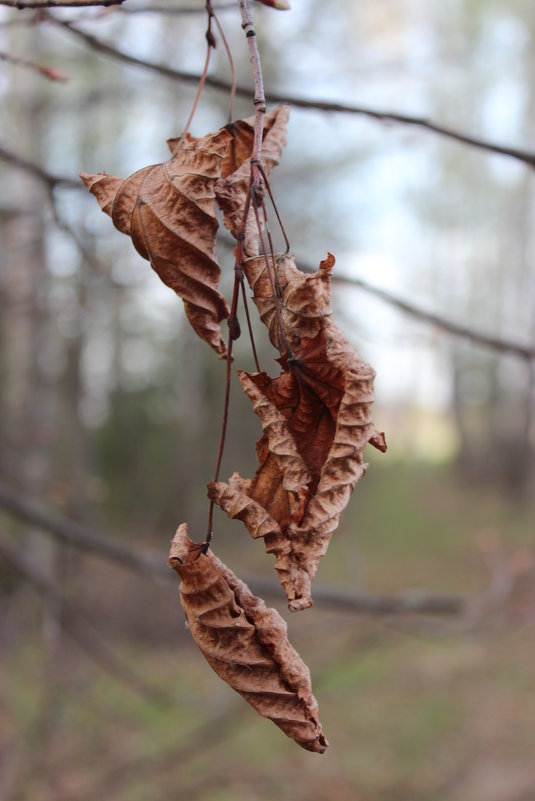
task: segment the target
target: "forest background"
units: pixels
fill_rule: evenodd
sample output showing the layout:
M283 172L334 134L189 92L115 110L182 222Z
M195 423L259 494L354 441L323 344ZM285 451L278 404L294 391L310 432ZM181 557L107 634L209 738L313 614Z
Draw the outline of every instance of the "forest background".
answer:
M213 676L184 629L175 584L164 577L168 541L181 520L202 533L206 515L205 484L212 477L223 397L224 366L185 326L181 303L114 228L76 178L80 170L122 175L167 158L165 140L181 132L195 96L195 83L117 58L117 51L179 71L202 72L206 22L204 10L128 2L119 7L44 11L0 8L0 145L1 195L0 348L0 796L9 800L178 798L364 801L527 801L533 797L535 724L533 546L535 275L533 148L535 129L535 8L528 0L429 2L298 2L285 14L253 4L267 97L303 98L291 110L287 147L271 182L297 261L314 269L329 250L336 256L335 314L346 335L377 371L374 421L387 434L389 453L370 457L370 472L359 485L319 572L315 608L290 618L262 550L238 524L216 515L216 551L289 619L290 639L310 666L330 749L323 758L300 752ZM255 470L251 443L260 430L238 386L234 385L223 475ZM236 3L219 15L236 59L238 80L251 94L237 97L235 117L251 115L252 76ZM228 92L206 87L191 130L200 136L226 123ZM233 264L230 240L219 248L227 296ZM224 48L217 46L210 74L229 81ZM413 122L418 117L478 140L471 144ZM245 336L236 344L238 366L253 367ZM70 79L50 80L31 65L47 65ZM314 100L354 107L344 112L314 108ZM493 153L484 143L497 143L513 153ZM385 111L414 119L380 120ZM126 565L125 552L142 555Z

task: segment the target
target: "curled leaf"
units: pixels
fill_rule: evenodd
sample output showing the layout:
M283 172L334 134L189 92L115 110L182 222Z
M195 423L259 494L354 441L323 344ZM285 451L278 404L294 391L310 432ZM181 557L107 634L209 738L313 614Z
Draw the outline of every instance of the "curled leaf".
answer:
M290 609L295 611L312 605L310 585L354 488L367 469L364 459L364 449L368 443L385 451L384 435L375 431L371 416L374 371L357 354L332 320L330 305L330 278L335 259L330 255L315 274L307 275L297 269L291 256L277 256L276 285L279 309L277 314L264 256L244 261L243 270L253 290L255 302L273 343L281 353L282 374L272 379L265 373L239 373L242 386L262 424L263 434L257 445L259 466L253 479L209 485L209 496L231 516L242 519L253 537L264 536L267 551L276 555L275 566L288 598ZM255 519L244 512L247 497L277 523L262 535Z
M215 213L215 185L220 176L231 138L225 128L216 133L197 139L188 134L171 142L172 157L168 162L146 167L124 180L101 173L94 175L80 174L86 186L95 196L104 212L110 215L116 227L129 236L141 256L149 261L164 283L171 287L183 300L186 314L195 332L223 358L227 350L221 336L220 322L229 315L225 299L218 291L220 272L215 247L215 240L218 224Z
M227 128L232 138L224 163L221 176L215 187L217 202L224 214L224 224L236 239L241 231L244 209L250 184L251 168L250 160L253 148L254 138L255 116L228 124ZM289 105L280 105L264 116L261 162L265 173L269 175L273 168L278 165L282 151L286 144L286 130L289 114ZM258 232L254 214L251 209L246 222L244 249L248 257L258 254Z
M286 624L276 610L267 608L264 602L252 594L247 586L210 552L202 554L199 547L189 539L187 524L180 524L173 540L169 556L169 564L181 578L180 595L191 634L208 662L217 674L250 703L259 714L270 719L286 734L306 750L323 753L328 745L318 719L317 702L312 693L309 670L288 641Z

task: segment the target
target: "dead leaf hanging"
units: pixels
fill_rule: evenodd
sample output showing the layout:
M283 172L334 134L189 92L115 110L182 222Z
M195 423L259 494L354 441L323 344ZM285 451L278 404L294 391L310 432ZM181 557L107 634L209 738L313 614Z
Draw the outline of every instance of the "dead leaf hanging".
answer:
M243 220L243 212L250 184L251 170L250 160L253 147L254 137L255 116L228 124L227 128L232 138L222 169L221 176L215 187L217 202L224 214L224 223L236 239L239 235ZM280 105L264 116L261 163L266 175L270 174L273 168L278 165L282 151L286 144L286 128L289 116L289 105ZM258 252L258 232L254 214L251 210L246 222L244 249L247 256L255 256Z
M180 595L191 634L208 662L217 674L250 703L259 714L270 719L286 734L306 750L323 753L328 745L318 719L317 702L312 693L309 670L288 641L286 624L277 612L251 593L248 587L209 551L206 555L188 538L188 525L181 523L172 542L168 563L181 578Z
M253 537L264 536L267 551L277 556L275 565L288 598L290 610L298 610L311 605L310 584L353 489L368 468L363 459L365 446L370 443L381 450L386 449L383 435L375 431L371 417L374 371L356 353L332 320L330 305L330 278L335 259L330 255L315 274L307 275L298 270L290 256L277 256L276 287L280 313L278 317L264 257L247 260L242 267L254 293L254 299L272 342L281 352L282 375L273 379L265 373L239 373L242 385L262 423L263 434L257 445L259 466L253 480L247 481L235 474L229 483L218 482L208 485L208 495L232 517L242 519ZM256 504L272 521L263 534L255 522L262 518L258 509L253 516L246 500Z
M215 247L215 240L218 224L215 213L215 185L220 176L232 137L225 128L216 133L197 139L188 134L169 143L173 156L168 162L146 167L124 180L101 173L93 175L82 173L81 178L119 230L130 236L140 255L149 261L164 283L171 287L183 300L186 314L195 332L223 358L227 349L221 336L220 322L228 316L227 303L218 290L220 272Z

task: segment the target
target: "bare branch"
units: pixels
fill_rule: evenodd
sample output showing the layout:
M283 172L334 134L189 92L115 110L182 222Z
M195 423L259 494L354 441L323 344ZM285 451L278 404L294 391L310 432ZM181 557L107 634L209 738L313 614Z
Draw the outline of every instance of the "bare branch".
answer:
M0 481L0 506L7 511L34 526L47 532L63 543L72 545L78 549L118 563L130 569L148 576L158 577L170 580L175 579L166 565L167 556L142 553L125 545L118 540L107 536L91 528L57 514L48 511L38 504L28 501L21 495Z
M122 6L120 9L121 13L133 14L146 13L156 13L164 15L170 15L174 16L178 15L205 14L206 10L204 5L199 2L199 5L190 7L151 5L143 6ZM217 13L237 8L237 3L235 1L212 6L212 10Z
M315 583L313 595L315 601L318 606L323 605L337 609L376 616L385 616L394 614L457 615L463 612L465 602L461 597L443 594L430 594L423 590L409 590L402 594L394 596L385 596L354 592ZM273 597L274 583L268 580L255 577L246 582L253 584L256 592Z
M37 528L44 530L60 541L71 545L81 550L118 563L134 571L159 579L174 581L175 577L167 567L167 557L153 552L141 552L93 529L46 510L39 504L29 501L0 481L0 507ZM464 609L464 600L458 597L428 594L414 591L391 597L352 593L320 585L315 587L315 598L320 602L339 609L363 614L378 615L413 613L431 615L457 615ZM252 576L241 577L257 591L271 597L280 598L279 583Z
M299 108L365 116L380 122L406 125L423 129L430 132L475 148L495 154L513 158L535 168L535 152L518 149L493 143L483 139L471 136L455 129L443 126L425 118L388 111L383 111L363 106L349 105L325 101L311 100L289 96L268 93L268 100L275 102L286 103Z
M0 61L4 61L30 70L37 73L50 80L59 81L65 81L69 80L69 76L65 73L54 68L39 64L29 60L14 56L8 53L0 51Z
M58 8L81 8L95 6L107 7L112 6L119 5L125 0L0 0L0 5L16 8L20 10L25 9Z
M516 356L528 361L535 361L535 347L521 344L516 342L480 332L469 327L455 322L440 315L430 312L404 300L388 290L377 287L361 279L342 276L333 276L333 282L353 286L383 300L390 305L411 316L424 322L429 323L454 335L461 337L499 352ZM311 267L304 267L306 271L312 272Z
M365 107L304 98L268 91L265 98L270 102L289 104L295 107L305 109L365 116L376 121L412 126L487 152L516 159L535 169L535 152L500 145L480 138L474 137L457 130L443 126L421 117ZM173 69L164 65L139 58L112 46L74 26L72 22L61 21L48 14L47 20L63 27L85 42L91 49L126 63L156 72L172 79L197 84L201 75ZM206 84L220 90L230 91L232 86L229 82L207 75ZM251 88L237 85L235 94L250 99Z
M45 184L50 188L61 187L80 190L84 189L81 182L69 177L55 175L48 172L38 165L0 145L0 160L5 162L33 176Z
M54 221L58 229L62 231L71 239L78 251L81 258L95 274L105 270L104 266L94 254L87 248L76 230L67 221L62 215L59 209L53 189L51 188L49 192L49 198Z
M174 69L165 65L145 60L125 52L76 27L71 21L60 20L51 14L46 14L45 20L62 28L80 39L93 50L125 63L150 70L169 78L197 85L201 79L201 75ZM230 83L207 76L206 83L218 89L230 91L231 87ZM250 97L250 91L242 87L239 92L245 96Z
M535 347L483 333L439 315L421 308L401 298L388 290L377 287L361 279L342 276L333 276L334 282L347 284L374 296L414 318L430 324L448 332L499 352L515 356L530 362L535 361ZM64 176L56 176L0 145L0 159L31 174L51 189L58 186L72 189L83 190L82 184L75 179ZM55 221L72 237L83 256L91 263L96 263L90 257L73 230L60 219L53 203ZM308 272L314 272L312 267L299 262L301 268Z
M0 556L21 576L33 586L40 595L53 600L58 600L61 605L61 625L68 634L87 655L101 668L112 675L121 684L147 700L168 704L172 703L171 697L146 685L143 679L136 674L109 646L86 617L71 600L66 598L56 585L48 579L25 559L18 550L0 538Z

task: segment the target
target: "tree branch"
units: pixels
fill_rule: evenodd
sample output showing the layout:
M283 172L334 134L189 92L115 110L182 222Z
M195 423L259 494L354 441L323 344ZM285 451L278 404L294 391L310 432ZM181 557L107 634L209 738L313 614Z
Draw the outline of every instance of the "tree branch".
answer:
M6 52L0 51L0 61L4 61L10 63L15 66L19 66L30 70L37 73L50 80L61 81L65 81L69 80L69 76L65 73L56 69L45 65L41 65L35 62L29 60L14 56Z
M146 13L156 13L164 15L174 15L206 14L206 9L204 5L200 4L192 7L170 6L151 5L143 6L122 6L120 9L121 13L133 14ZM232 9L236 10L236 1L211 6L212 10L217 13Z
M80 181L69 177L55 175L48 172L36 164L0 145L0 160L5 162L33 176L45 184L52 189L59 186L71 189L83 190L84 188Z
M118 563L132 570L156 578L175 582L175 575L167 568L167 558L155 552L141 552L93 529L46 510L39 504L28 500L0 481L0 505L4 510L37 528L45 531L60 541L71 545L81 550ZM457 615L464 610L464 600L458 597L428 594L421 592L410 592L396 596L375 596L367 594L359 594L316 585L315 597L319 602L339 609L363 614L378 615L413 613L432 615ZM244 581L252 586L255 591L271 597L280 598L280 588L277 582L250 576L243 576Z
M374 296L414 318L438 327L456 336L461 337L499 352L519 357L530 362L535 360L535 347L521 344L510 340L483 333L461 324L456 323L435 313L427 311L406 301L389 291L372 285L362 279L342 276L333 276L333 282L353 286ZM303 268L308 272L313 272L312 268L308 267Z
M107 7L112 6L119 5L125 0L0 0L0 5L16 8L20 10L27 9L56 8L81 8L95 6Z
M500 352L518 357L530 362L535 361L535 347L480 332L469 327L455 322L438 314L425 310L401 298L388 290L377 287L361 279L334 275L332 281L338 283L344 283L366 292L378 298L414 318L438 327L447 332ZM50 190L58 186L72 189L83 190L82 183L70 177L53 175L42 168L0 145L0 158L13 166L25 171L44 183ZM54 211L56 222L69 233L79 247L84 257L89 258L77 239L74 232L58 219L56 210ZM307 272L315 272L311 266L299 262L302 269Z
M125 545L118 540L107 536L90 527L82 525L59 514L46 510L42 505L28 501L20 494L0 482L0 507L30 524L51 534L55 539L81 550L118 563L136 572L149 576L170 580L174 578L167 566L165 557L155 553L150 554L142 553Z
M166 694L150 687L121 659L116 654L102 638L85 615L59 590L57 586L27 562L19 551L0 538L0 556L42 596L60 602L61 606L61 625L74 642L102 669L109 673L123 686L127 687L146 700L170 705L172 698Z
M302 98L273 91L267 91L266 98L269 102L284 103L298 108L328 112L361 115L380 122L412 126L481 150L503 156L513 158L535 169L535 152L505 146L494 143L433 122L425 118L362 106L344 104L319 100ZM79 29L71 22L58 20L49 14L45 19L64 28L85 42L91 49L126 63L153 71L175 80L196 84L201 79L199 75L173 69L165 65L141 59L104 42L96 37ZM204 83L216 89L230 91L231 83L208 75ZM236 85L236 94L249 99L251 94L250 87Z

